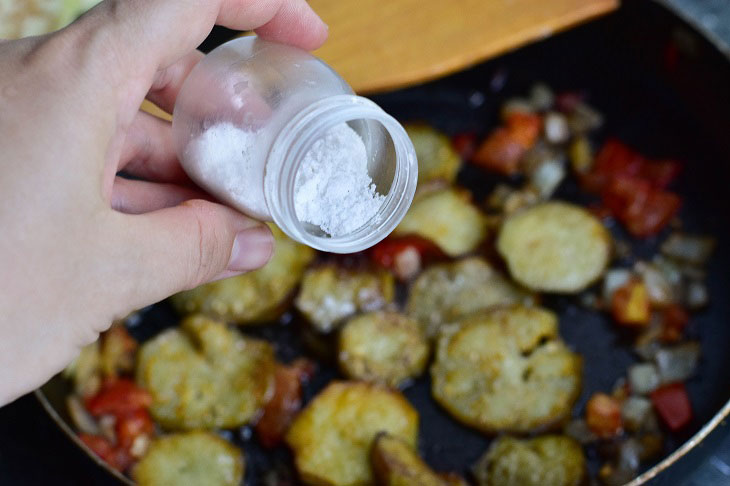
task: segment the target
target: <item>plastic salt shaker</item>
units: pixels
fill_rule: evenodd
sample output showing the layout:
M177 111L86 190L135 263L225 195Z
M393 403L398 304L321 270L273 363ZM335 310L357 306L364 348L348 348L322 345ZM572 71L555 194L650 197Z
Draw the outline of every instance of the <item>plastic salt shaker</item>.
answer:
M347 83L322 61L303 50L244 36L214 49L193 69L179 93L173 115L173 136L178 156L185 171L197 184L222 201L254 218L274 222L293 239L317 249L339 253L356 252L372 246L389 234L404 216L413 199L417 178L417 162L414 148L403 127L372 101L355 95Z

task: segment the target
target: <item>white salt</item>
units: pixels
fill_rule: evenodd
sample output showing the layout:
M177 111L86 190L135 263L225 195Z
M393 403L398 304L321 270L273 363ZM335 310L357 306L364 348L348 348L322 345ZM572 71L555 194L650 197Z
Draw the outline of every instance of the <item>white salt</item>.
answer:
M325 232L332 236L340 236L354 231L366 224L377 213L386 197L378 193L367 170L368 159L365 144L359 135L344 122L333 127L321 138L315 141L310 150L306 153L296 177L294 201L297 217L302 221L318 226Z

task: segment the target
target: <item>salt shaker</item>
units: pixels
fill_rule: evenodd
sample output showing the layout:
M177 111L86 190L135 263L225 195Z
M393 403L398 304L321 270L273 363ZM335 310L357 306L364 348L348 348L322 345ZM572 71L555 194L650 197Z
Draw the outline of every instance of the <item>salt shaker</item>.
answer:
M372 246L389 234L405 215L415 192L417 177L417 162L414 148L403 127L373 102L354 93L347 83L324 62L303 50L250 37L242 37L222 45L208 54L192 71L181 89L174 109L172 127L175 146L181 165L193 181L223 202L256 219L275 222L290 238L320 250L338 253L356 252ZM321 195L311 190L309 203L337 217L346 233L328 233L322 227L302 219L295 193L300 195L303 175L297 178L300 170L313 172L313 157L322 156L324 140L337 142L352 139L353 130L362 149L362 171L370 185L360 189L374 206L373 214L356 227L350 228L341 224L356 221L357 216L349 189L341 190L342 197L337 196L338 187L328 188L327 200L310 200ZM341 165L320 167L349 181L350 151L326 162Z

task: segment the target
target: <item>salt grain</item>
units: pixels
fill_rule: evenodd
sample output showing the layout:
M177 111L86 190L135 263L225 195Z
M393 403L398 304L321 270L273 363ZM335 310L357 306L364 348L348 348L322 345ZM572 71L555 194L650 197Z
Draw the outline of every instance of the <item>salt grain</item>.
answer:
M376 215L386 196L379 195L367 170L368 159L365 144L359 135L345 123L333 127L321 138L315 141L310 150L306 153L296 177L294 201L297 217L302 221L318 226L325 232L332 236L339 236L353 232L364 225Z

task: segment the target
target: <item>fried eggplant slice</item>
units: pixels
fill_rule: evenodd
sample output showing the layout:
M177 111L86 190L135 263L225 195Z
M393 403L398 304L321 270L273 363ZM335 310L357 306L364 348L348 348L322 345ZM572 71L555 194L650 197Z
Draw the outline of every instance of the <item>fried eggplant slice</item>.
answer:
M421 374L425 368L429 352L428 343L418 322L400 313L379 311L360 315L349 320L340 331L339 340L339 365L344 374L350 378L397 387L407 380Z
M193 429L230 428L245 424L255 416L273 393L275 361L272 347L266 342L246 337L222 323L200 315L194 315L183 320L181 327L165 331L142 346L138 355L136 381L152 395L153 401L150 411L157 422L167 429Z
M418 413L399 392L375 385L358 382L335 382L328 385L298 416L287 433L286 441L294 453L296 467L302 480L307 484L315 486L362 486L372 484L372 474L369 457L372 444L378 433L385 432L400 438L413 448L417 444L418 422Z
M448 486L452 483L436 474L418 455L412 446L401 439L386 433L379 433L374 442L370 456L376 486Z
M461 166L461 159L452 146L450 139L444 134L425 124L406 124L405 129L414 146L418 161L418 183L420 184L434 180L442 180L453 183Z
M179 293L172 297L172 303L181 314L202 313L216 319L242 324L254 324L272 320L284 312L288 298L300 282L306 268L315 256L314 250L290 239L274 225L270 225L275 241L275 250L271 259L263 268L238 276L205 284L194 289Z
M581 207L564 202L554 201L531 207L509 217L502 226L497 239L497 249L506 261L513 278L526 287L538 291L562 293L577 293L596 281L604 272L611 256L611 236L597 218Z
M416 235L426 238L434 243L447 255L453 257L464 255L475 250L487 235L487 220L484 214L470 202L471 196L467 191L451 188L427 192L415 200L405 217L393 232L393 236Z
M416 279L411 288L406 306L406 313L416 319L423 327L425 334L429 337L435 336L441 324L451 322L473 312L493 307L517 304L532 304L536 297L514 284L483 259L478 257L471 257L456 262L431 265Z
M474 467L473 471L479 486L578 486L584 483L586 472L585 458L581 446L574 440L566 436L550 435L531 439L522 440L507 436L501 437L492 443L489 449Z
M243 477L245 465L243 453L238 448L214 434L202 431L195 431L166 436L154 441L145 455L133 470L133 476L139 486L236 486L240 484Z
M458 420L485 433L508 431L524 433L557 425L569 417L571 408L580 392L582 359L567 348L558 335L557 317L551 312L540 308L528 308L516 306L477 313L467 317L457 323L442 327L438 340L435 361L432 367L432 393L437 402Z
M378 310L394 300L395 284L392 274L384 270L365 270L345 269L333 264L326 264L308 270L304 276L300 292L295 301L296 308L304 314L317 331L325 333L332 331L346 318L360 312Z

